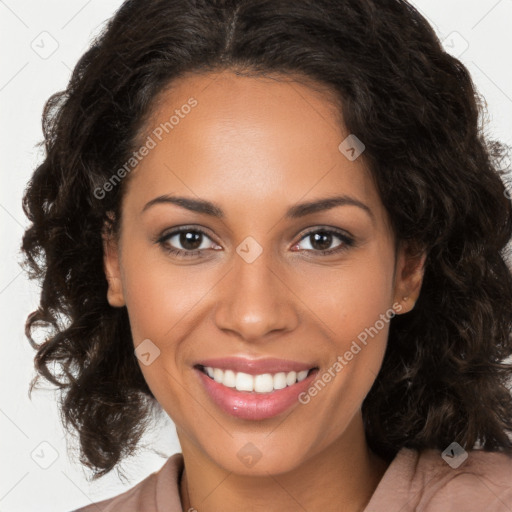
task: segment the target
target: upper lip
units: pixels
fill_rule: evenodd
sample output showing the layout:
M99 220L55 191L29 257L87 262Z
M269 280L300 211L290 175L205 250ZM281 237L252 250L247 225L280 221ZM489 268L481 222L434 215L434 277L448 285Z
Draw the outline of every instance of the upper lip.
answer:
M235 372L241 372L253 375L268 373L273 373L309 370L316 367L314 364L274 358L256 359L252 359L240 357L223 357L225 358L206 359L197 362L195 366L211 367L226 370L232 370Z

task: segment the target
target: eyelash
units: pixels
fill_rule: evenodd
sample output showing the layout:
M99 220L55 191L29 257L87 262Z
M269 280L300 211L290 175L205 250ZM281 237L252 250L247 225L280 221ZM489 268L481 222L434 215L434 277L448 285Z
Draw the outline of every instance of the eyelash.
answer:
M354 239L342 232L331 228L316 228L305 233L301 238L298 243L315 233L334 235L340 239L342 243L333 249L323 250L302 249L301 251L312 252L326 256L342 252L347 250L355 245ZM181 258L185 258L197 256L202 257L202 253L205 249L199 249L192 251L187 251L167 246L165 242L169 239L183 232L190 232L199 233L211 239L206 232L199 228L192 228L186 226L156 238L155 243L157 243L168 253Z

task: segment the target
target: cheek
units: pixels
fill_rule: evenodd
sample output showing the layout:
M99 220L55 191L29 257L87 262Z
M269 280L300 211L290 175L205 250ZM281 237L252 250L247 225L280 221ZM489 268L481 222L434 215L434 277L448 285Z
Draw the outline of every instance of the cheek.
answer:
M134 251L124 262L124 290L126 303L130 318L131 328L135 343L147 338L158 340L163 340L169 337L169 333L175 325L187 320L187 316L191 315L195 307L213 286L214 282L209 283L208 278L212 273L195 271L189 266L173 265L160 255L158 257Z
M317 268L311 274L297 282L298 296L303 297L308 307L327 329L328 337L337 340L338 349L343 349L347 341L354 339L367 328L372 327L381 315L389 311L392 305L393 289L393 268L392 259L376 252L374 258L367 258L363 261L356 258L337 268Z
M130 322L130 326L135 347L147 339L151 341L158 356L146 366L141 359L140 367L146 381L157 400L176 422L183 423L194 402L183 386L190 368L186 367L183 362L190 347L185 343L181 343L198 323L197 315L205 296L214 283L207 284L207 272L194 272L191 266L181 266L173 265L160 255L155 255L146 248L139 250L135 249L123 259L124 273L123 277L125 298Z
M331 342L324 368L319 375L314 388L310 388L311 402L319 404L315 410L320 421L328 421L330 414L337 419L332 425L333 433L337 431L336 425L344 425L347 416L359 408L370 389L380 369L386 348L390 322L395 315L392 308L393 286L393 265L392 254L376 253L374 258L368 258L364 263L356 262L342 269L330 270L309 280L300 293L304 294L308 290L308 303L316 316L322 321L316 323L323 330ZM323 395L318 401L316 395Z
M158 356L148 365L140 364L141 370L147 383L155 396L168 412L172 410L174 415L190 409L190 395L184 391L181 383L190 378L190 367L184 364L184 360L190 359L191 346L186 342L187 336L201 325L201 320L212 300L212 293L219 276L215 271L199 271L192 265L177 265L168 261L163 253L148 249L142 245L134 244L123 256L123 287L133 340L136 347L147 339L151 341Z

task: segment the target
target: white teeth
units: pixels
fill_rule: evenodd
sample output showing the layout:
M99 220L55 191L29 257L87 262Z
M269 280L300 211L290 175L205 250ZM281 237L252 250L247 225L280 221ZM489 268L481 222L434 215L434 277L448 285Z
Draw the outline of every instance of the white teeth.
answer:
M300 382L306 378L309 370L304 370L299 372L298 371L297 377L297 381Z
M218 368L204 367L206 374L217 382L231 388L235 388L239 391L243 391L263 393L267 393L293 385L297 382L302 382L307 376L310 370L305 370L298 372L292 371L287 373L283 372L279 372L273 375L269 373L261 374L255 376L242 372L235 372L232 370L223 370Z
M223 377L222 384L228 387L234 388L236 385L236 374L231 370L225 370L224 373Z
M273 380L273 388L277 390L285 388L287 386L286 379L286 374L285 372L282 372L275 374Z
M236 377L235 386L238 391L253 391L254 384L254 380L252 376L248 374L241 372L237 372Z
M258 375L254 377L254 389L256 392L265 393L273 391L273 376L269 373L265 374Z
M213 377L216 382L221 383L223 382L223 371L220 369L215 368L213 371Z
M286 382L288 386L293 385L296 381L297 373L294 371L292 371L288 373L286 377Z

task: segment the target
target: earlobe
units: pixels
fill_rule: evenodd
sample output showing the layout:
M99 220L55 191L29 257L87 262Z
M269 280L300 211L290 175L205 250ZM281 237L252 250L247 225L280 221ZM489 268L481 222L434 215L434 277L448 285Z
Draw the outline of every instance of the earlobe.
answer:
M119 251L118 244L114 237L106 225L102 233L103 245L103 263L105 275L108 283L107 300L112 307L121 307L125 305L124 295L122 287L122 283L120 270Z

